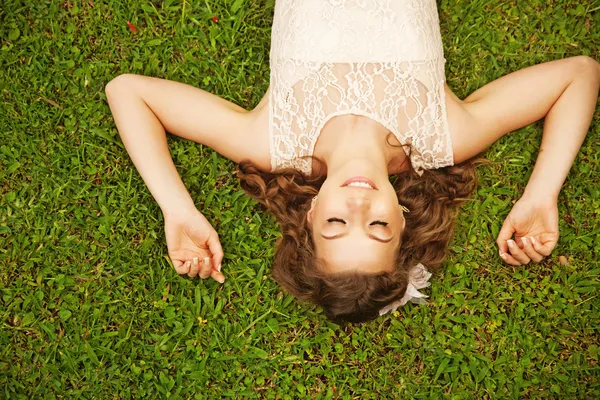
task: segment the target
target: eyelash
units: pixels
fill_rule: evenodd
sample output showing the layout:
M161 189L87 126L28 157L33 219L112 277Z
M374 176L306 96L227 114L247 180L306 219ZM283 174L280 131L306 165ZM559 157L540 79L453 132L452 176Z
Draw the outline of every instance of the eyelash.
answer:
M379 221L375 221L370 224L371 225L379 225L384 226L384 227L388 225L388 223L387 222Z
M330 223L336 222L345 224L347 223L343 220L338 218L331 218L326 221ZM384 227L388 225L388 223L381 221L375 221L370 224L371 226L375 225L379 225L384 226Z

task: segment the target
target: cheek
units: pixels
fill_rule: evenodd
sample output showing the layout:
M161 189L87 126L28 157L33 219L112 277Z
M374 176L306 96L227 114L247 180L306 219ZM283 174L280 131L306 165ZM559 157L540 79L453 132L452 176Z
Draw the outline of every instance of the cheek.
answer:
M344 198L342 194L335 190L324 190L319 193L317 201L314 208L314 211L321 215L325 213L331 212L339 209L340 204L343 204Z
M405 224L405 219L400 209L397 204L388 208L388 215L391 221L394 225L399 226L403 229Z

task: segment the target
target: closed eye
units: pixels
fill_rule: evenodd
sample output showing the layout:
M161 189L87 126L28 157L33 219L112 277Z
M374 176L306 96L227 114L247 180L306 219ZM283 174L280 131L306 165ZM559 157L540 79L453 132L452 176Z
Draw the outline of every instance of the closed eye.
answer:
M336 222L341 223L345 225L347 223L343 220L338 218L330 218L326 221L331 223Z
M370 224L371 226L376 225L387 226L388 224L387 222L379 221L375 221Z

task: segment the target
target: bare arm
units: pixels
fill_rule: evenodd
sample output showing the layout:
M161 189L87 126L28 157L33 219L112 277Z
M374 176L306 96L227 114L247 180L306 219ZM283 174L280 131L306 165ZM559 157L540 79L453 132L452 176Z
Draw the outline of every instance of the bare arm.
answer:
M234 104L202 90L181 83L137 75L121 75L110 82L106 87L107 98L123 143L144 181L161 208L165 217L165 230L169 255L177 272L192 277L198 275L203 279L209 276L222 283L224 279L221 269L223 253L217 233L206 219L196 208L176 169L169 152L165 129L174 134L209 146L232 160L250 159L262 168L269 168L269 156L265 112L265 99L254 111L249 112Z
M458 163L477 155L505 134L525 126L546 117L542 146L542 150L547 154L558 149L560 152L553 154L565 162L559 163L567 166L561 181L553 187L555 191L559 191L570 166L587 132L595 107L600 79L600 64L588 57L574 57L537 65L509 74L486 85L471 94L463 102L452 96L448 104L450 124L454 143L455 161Z
M262 129L257 123L257 113L248 111L219 97L194 87L173 81L137 75L121 75L110 82L106 87L107 98L122 140L132 160L160 207L165 212L193 206L193 202L182 182L169 153L165 130L178 136L209 146L226 157L236 161L246 158L255 161L259 166L266 167L268 163L268 148L266 128Z
M545 117L545 124L540 152L533 172L527 185L523 198L536 199L537 204L543 201L556 203L559 192L588 130L595 109L600 83L600 64L588 57L574 57L533 66L508 75L486 85L469 96L462 102L451 96L448 105L448 114L454 141L455 161L460 162L477 154L505 134ZM505 223L498 240L501 253L506 253L510 244L512 253L513 243L508 243L514 231ZM515 249L519 257L506 259L511 263L527 263L529 258L540 259L533 250L530 255ZM554 240L548 240L548 246L538 243L535 247L543 255L548 255L556 243L558 231ZM522 244L530 251L531 245L526 239Z

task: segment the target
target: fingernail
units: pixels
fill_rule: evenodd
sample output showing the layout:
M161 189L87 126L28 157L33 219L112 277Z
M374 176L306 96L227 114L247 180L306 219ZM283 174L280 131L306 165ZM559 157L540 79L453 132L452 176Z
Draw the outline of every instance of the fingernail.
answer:
M500 255L502 259L506 260L507 257L506 254L502 253Z
M224 277L219 277L218 281L220 282L218 283L222 283L220 284L224 283L224 279L225 281Z
M522 241L525 246L528 244L527 239L524 237L522 237Z
M512 240L511 240L506 241L508 242L509 247L513 247L515 246L515 242Z
M203 261L204 265L208 265L210 261L210 258L208 257L204 258Z
M222 264L219 264L219 266L217 268L218 271L221 272L221 268Z
M530 237L531 242L535 245L536 245L538 244L535 238L534 237Z
M193 258L193 264L196 265L198 264L198 257L194 257L196 258Z

